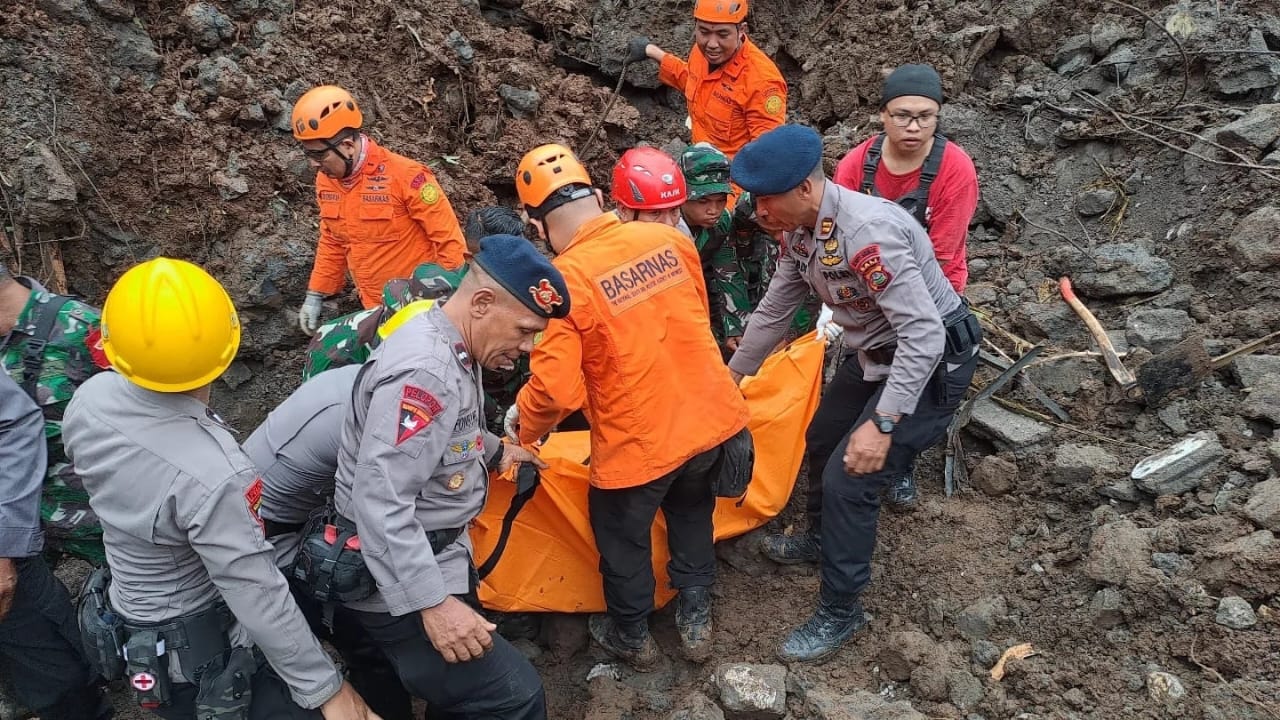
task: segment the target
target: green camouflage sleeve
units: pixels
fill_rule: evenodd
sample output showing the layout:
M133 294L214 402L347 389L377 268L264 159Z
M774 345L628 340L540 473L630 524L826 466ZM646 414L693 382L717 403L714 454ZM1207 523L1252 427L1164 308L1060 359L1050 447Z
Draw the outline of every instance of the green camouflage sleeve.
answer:
M303 381L307 380L326 370L365 362L378 343L377 330L387 314L382 306L342 316L321 325L311 340L306 351L307 356L303 372Z
M750 308L747 298L745 275L739 261L732 233L733 219L729 212L725 210L713 231L721 235L723 242L712 258L712 267L716 291L722 295L724 309L722 315L724 337L739 337L743 334Z

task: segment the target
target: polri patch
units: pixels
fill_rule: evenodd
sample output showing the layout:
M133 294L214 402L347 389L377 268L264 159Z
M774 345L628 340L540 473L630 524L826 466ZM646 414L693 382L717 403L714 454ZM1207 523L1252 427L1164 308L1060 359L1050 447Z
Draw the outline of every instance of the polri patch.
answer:
M262 501L263 489L263 481L261 477L258 477L249 485L244 494L250 514L261 528L263 526L263 522L260 516L260 509Z
M443 411L444 407L434 395L424 389L407 383L403 388L399 411L397 416L396 440L394 445L398 446L423 430L431 424L435 417Z
M854 255L850 262L850 266L864 281L872 292L881 292L890 284L893 276L883 265L878 244L873 244L864 248Z

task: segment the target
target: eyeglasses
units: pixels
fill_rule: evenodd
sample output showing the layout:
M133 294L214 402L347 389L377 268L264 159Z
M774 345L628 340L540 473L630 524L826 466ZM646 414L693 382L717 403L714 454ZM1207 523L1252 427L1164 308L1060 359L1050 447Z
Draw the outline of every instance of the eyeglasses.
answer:
M934 113L925 113L917 115L905 112L890 113L889 117L895 126L901 128L908 128L914 121L922 129L926 129L933 126L938 119L938 115Z

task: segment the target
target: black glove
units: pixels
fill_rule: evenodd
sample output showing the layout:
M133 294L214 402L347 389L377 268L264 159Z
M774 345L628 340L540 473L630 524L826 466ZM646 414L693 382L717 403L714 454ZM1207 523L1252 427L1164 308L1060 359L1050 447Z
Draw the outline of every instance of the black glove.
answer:
M627 63L638 63L647 60L646 48L651 42L648 37L633 37L628 43L628 48Z

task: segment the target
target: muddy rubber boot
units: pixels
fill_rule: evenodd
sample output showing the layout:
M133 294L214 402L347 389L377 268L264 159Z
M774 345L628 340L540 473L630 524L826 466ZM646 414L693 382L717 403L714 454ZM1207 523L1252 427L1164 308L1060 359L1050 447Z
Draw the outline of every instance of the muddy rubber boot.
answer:
M890 509L899 512L909 512L915 510L918 505L918 491L913 473L909 473L889 484L885 492L885 501Z
M710 588L705 586L696 586L680 590L676 600L675 622L681 639L682 655L691 662L698 663L706 662L711 656L713 648L712 637L713 629Z
M801 626L789 634L778 651L778 657L785 662L817 662L833 655L859 630L867 626L869 621L856 597L852 599L833 602L821 598L813 615Z
M589 619L589 630L591 635L599 645L612 655L625 662L637 671L644 672L652 670L657 664L660 658L660 652L648 629L647 622L643 621L632 626L623 626L606 614L594 614Z
M775 562L783 564L818 563L821 558L820 535L811 530L793 535L778 534L766 536L761 542L761 550L764 555Z

